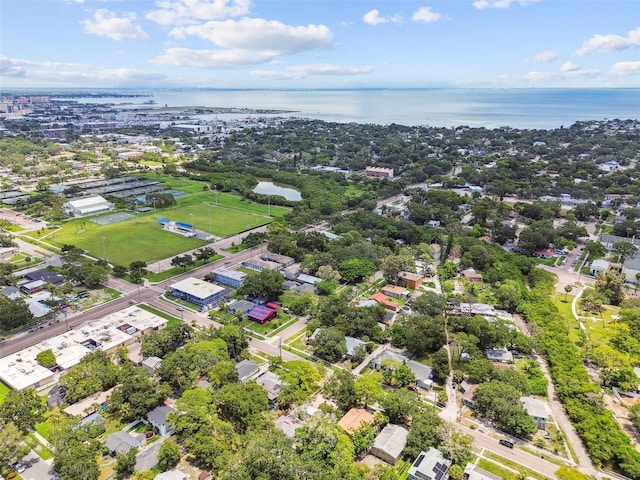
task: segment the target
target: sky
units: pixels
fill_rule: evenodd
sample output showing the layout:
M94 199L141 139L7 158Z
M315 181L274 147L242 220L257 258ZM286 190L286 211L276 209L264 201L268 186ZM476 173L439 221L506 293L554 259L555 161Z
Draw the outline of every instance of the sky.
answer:
M640 87L640 0L449 0L443 1L287 0L0 0L0 88L45 87L109 87L248 88L264 89L281 88L434 88L447 87L534 88L586 87L595 88Z

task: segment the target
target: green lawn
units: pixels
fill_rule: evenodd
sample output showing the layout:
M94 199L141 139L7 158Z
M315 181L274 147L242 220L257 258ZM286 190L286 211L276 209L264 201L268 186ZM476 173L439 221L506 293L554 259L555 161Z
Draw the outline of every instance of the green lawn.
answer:
M10 388L4 384L5 383L0 382L0 403L1 405L4 401L10 390Z
M126 265L138 260L147 261L174 256L188 250L198 248L205 245L204 241L184 237L180 235L163 230L152 216L142 216L127 221L101 226L87 220L76 220L65 223L59 231L48 237L48 240L58 246L66 244L71 244L88 251L90 255L100 258L104 256L112 263Z

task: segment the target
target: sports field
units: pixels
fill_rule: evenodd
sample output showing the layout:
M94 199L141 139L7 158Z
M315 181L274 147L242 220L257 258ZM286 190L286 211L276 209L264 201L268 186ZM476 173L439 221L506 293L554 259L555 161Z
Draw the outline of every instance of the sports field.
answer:
M159 209L122 222L100 225L87 218L74 219L64 223L61 229L47 236L46 241L59 246L66 244L71 244L88 251L90 255L99 258L106 257L110 263L128 265L135 260L150 261L170 257L205 245L206 241L185 237L162 229L159 225L157 219L163 217L173 221L188 223L194 225L197 230L202 230L220 237L231 236L243 231L270 223L273 217L283 215L290 209L283 207L270 207L272 217L268 215L269 207L247 201L236 195L218 193L216 206L216 193L206 191L185 196L177 199L177 206L165 209Z

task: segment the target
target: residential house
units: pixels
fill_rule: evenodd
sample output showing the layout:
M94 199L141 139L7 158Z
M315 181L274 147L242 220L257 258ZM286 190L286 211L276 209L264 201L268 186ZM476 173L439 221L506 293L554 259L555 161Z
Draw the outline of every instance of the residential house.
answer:
M488 320L492 320L497 316L497 312L494 306L488 304L480 303L461 303L454 306L450 309L451 313L455 315L472 316L478 315L484 317Z
M480 274L475 271L475 269L471 267L461 271L460 274L469 281L475 283L481 283L483 282L483 278Z
M270 270L275 270L279 269L280 265L276 262L271 262L262 260L254 257L242 262L242 265L246 267L257 271Z
M424 223L424 227L425 226L433 228L437 228L440 227L441 223L439 220L429 220Z
M136 456L136 460L134 468L135 471L140 471L149 470L159 464L159 460L158 456L159 452L164 440L165 439L161 438L150 445L139 452Z
M28 295L38 292L43 290L47 284L47 283L41 280L37 280L35 281L27 282L20 285L20 290L24 293Z
M268 371L256 378L256 382L266 391L269 403L270 408L275 408L282 386L282 382L280 378L275 372Z
M364 423L371 425L373 425L375 421L373 414L364 409L358 408L352 408L338 421L337 425L344 429L348 434L352 434L357 429Z
M539 249L535 251L534 250L533 256L537 258L545 259L549 259L553 257L555 253L554 249L548 248L546 249Z
M159 435L163 436L173 434L173 429L169 422L167 418L170 413L176 413L177 410L167 405L162 405L157 407L151 411L147 413L146 417L150 424L158 430Z
M155 356L151 356L146 358L142 360L141 366L147 370L150 376L154 376L159 369L161 365L162 359Z
M447 480L449 477L449 468L452 462L443 456L442 452L432 447L427 451L421 451L413 463L408 472L407 480Z
M417 273L408 272L404 271L398 272L398 283L402 286L414 290L420 287L423 281L423 276Z
M407 298L410 292L406 288L388 284L381 289L381 292L387 296L400 299L401 298Z
M268 262L273 262L279 264L282 268L287 267L295 263L295 259L288 256L270 252L271 251L267 251L259 255L261 259Z
M153 480L190 480L190 476L187 474L177 469L169 470L161 473L155 476Z
M546 424L550 416L549 411L548 404L545 402L532 397L521 397L520 399L525 409L529 415L536 423L538 429L542 430L546 430Z
M381 352L375 357L371 361L371 367L377 370L385 368L384 363L387 360L393 361L402 364L407 364L408 358L400 354L389 351L385 349Z
M238 374L239 381L242 383L246 383L251 377L258 373L259 369L258 365L255 361L248 359L244 359L235 366L236 371Z
M96 411L96 406L101 409L106 408L107 402L115 387L114 387L104 391L95 393L87 397L82 400L68 406L63 410L65 414L75 417L83 418L87 416L87 415Z
M115 455L118 453L125 453L132 449L141 447L145 441L145 434L131 434L122 430L112 433L105 441L104 444L111 455Z
M409 431L399 425L391 424L387 424L383 430L377 435L371 448L370 453L380 459L394 466L400 458L406 445L408 435Z
M0 289L0 294L1 294L11 300L15 300L19 298L22 296L19 289L17 287L13 286L7 286Z
M322 279L318 277L302 273L297 276L297 281L316 286L316 285L322 281Z
M489 360L493 362L508 363L513 361L513 356L512 352L508 351L506 347L495 349L486 349L485 354Z
M472 383L464 379L460 384L459 389L462 395L462 404L470 408L474 408L474 402L473 397L475 391L480 384Z
M372 178L390 178L390 179L394 177L394 169L380 167L368 166L365 170L365 176Z
M58 273L50 270L43 269L31 272L24 275L25 279L32 282L40 280L44 282L59 286L65 282L65 277Z
M423 364L413 360L411 360L405 363L411 369L415 376L415 385L422 389L429 390L431 389L433 381L433 371L432 367Z
M388 299L386 295L382 292L378 292L368 297L373 300L374 300L386 308L390 310L395 311L399 308L399 304Z
M589 276L596 276L597 273L601 272L606 273L609 269L610 262L600 258L593 261L589 268Z
M352 357L355 355L359 347L366 347L366 342L353 337L345 336L346 345L347 349L347 356Z
M255 303L247 300L238 300L233 303L228 307L230 313L240 313L243 315L245 315L257 305Z
M276 310L263 306L257 305L247 313L247 317L251 320L258 323L263 324L277 317L278 313Z

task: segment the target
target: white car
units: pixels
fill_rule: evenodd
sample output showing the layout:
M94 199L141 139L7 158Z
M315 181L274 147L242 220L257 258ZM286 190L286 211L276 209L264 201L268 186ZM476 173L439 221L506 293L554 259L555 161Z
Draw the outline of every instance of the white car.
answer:
M19 473L23 473L26 469L26 467L22 464L19 462L17 462L13 464L13 468Z

